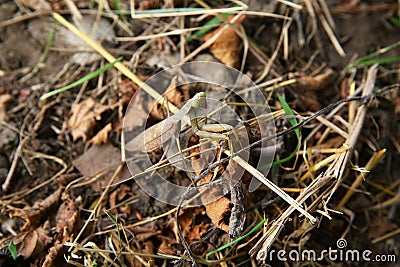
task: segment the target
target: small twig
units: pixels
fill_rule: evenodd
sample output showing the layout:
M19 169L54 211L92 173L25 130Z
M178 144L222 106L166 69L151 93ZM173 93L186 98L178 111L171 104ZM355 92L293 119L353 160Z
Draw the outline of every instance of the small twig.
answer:
M319 116L320 116L330 111L336 107L337 106L341 104L353 101L357 101L361 100L365 102L372 98L374 94L369 94L371 95L358 96L342 99L323 108L310 116L306 118L302 121L298 123L298 124L278 133L261 139L255 142L254 142L234 153L232 156L236 156L243 152L244 151L249 149L262 143L263 142L275 139L291 132L298 128L299 128L313 120Z
M20 138L22 138L17 148L11 165L8 173L4 182L2 186L2 191L7 191L12 179L20 157L23 149L26 144L33 136L37 131L41 125L42 122L44 118L44 114L47 110L49 108L54 105L57 101L58 100L55 100L43 106L43 107L30 124L28 134L23 137L24 132L24 128L28 117L26 117L22 126L21 125L20 134Z
M176 214L175 218L176 222L177 229L178 235L181 240L182 245L184 246L185 250L188 254L190 259L192 262L192 266L197 267L198 265L194 259L193 253L192 252L183 235L181 227L179 223L179 214L183 203L185 199L187 199L189 194L190 194L193 189L189 186L184 193L181 198L177 207Z

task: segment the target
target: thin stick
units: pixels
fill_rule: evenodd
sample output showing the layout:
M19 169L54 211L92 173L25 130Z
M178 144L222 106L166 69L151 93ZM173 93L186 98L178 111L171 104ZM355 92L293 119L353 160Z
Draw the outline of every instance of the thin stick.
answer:
M340 208L344 206L350 198L356 189L361 183L367 174L364 174L362 171L356 178L353 182L351 186L339 203L336 208ZM385 153L387 149L383 149L373 155L367 163L365 167L365 170L369 172L377 163L382 157Z
M73 25L66 20L58 13L53 13L53 16L57 21L70 30L84 41L97 52L102 55L105 59L111 63L116 61L116 58L114 57L96 41L92 39L84 33L82 32ZM157 100L163 99L161 95L154 89L144 82L137 76L130 71L126 66L119 62L113 64L120 72L129 78L145 91L152 97ZM167 101L161 101L161 104L170 110L171 112L176 113L180 110L175 107L175 106Z

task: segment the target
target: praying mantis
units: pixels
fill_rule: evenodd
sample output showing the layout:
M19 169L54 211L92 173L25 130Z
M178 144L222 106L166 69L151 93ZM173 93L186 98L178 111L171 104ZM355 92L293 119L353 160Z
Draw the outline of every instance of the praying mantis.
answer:
M211 140L213 142L219 142L224 141L228 142L229 150L222 151L233 161L246 170L262 183L291 205L295 209L301 213L312 223L316 223L316 218L309 213L295 200L280 188L265 177L262 173L252 166L237 153L233 148L233 140L229 136L230 131L234 135L236 140L240 143L237 131L233 126L226 124L200 124L200 109L204 108L206 101L206 95L203 91L196 94L183 105L177 113L167 118L161 122L147 129L143 132L133 139L126 143L125 148L128 151L138 151L144 153L149 153L163 146L174 137L179 136L176 130L181 128L181 123L183 122L191 127L194 134L203 139Z
M184 122L188 123L192 127L193 133L201 138L216 141L227 141L230 149L230 152L233 153L233 149L232 142L227 134L230 130L238 141L239 139L237 132L233 126L226 124L219 123L217 124L208 124L200 125L196 112L198 109L206 107L206 96L205 92L199 92L186 102L181 108L179 112L167 118L163 121L149 128L126 144L125 148L129 151L152 152L161 147L175 135L176 133L175 129L180 128L181 123Z
M199 92L186 102L177 113L165 119L161 122L147 129L139 135L126 144L127 151L139 151L143 153L149 153L161 147L165 150L171 150L171 146L165 144L175 142L174 138L179 137L180 127L183 121L190 127L192 134L197 136L201 139L198 141L207 140L217 144L223 141L227 143L231 154L235 153L230 134L231 132L239 143L240 143L237 131L232 125L221 123L202 123L204 113L207 106L207 101L205 92ZM224 180L227 186L228 192L223 193L231 192L231 201L233 205L229 227L229 236L232 238L238 237L243 230L245 218L244 197L240 181L233 178ZM174 157L170 155L169 160L170 162L174 161ZM183 153L180 147L178 155ZM186 170L190 166L185 166ZM163 151L168 154L169 151Z

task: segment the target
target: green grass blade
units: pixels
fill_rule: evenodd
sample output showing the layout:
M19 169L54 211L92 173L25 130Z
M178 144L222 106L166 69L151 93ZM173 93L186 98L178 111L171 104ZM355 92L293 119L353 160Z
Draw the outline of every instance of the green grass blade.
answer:
M395 27L400 28L400 19L395 17L392 17L389 19L390 21Z
M187 42L193 41L193 40L202 36L209 32L212 28L219 26L221 24L221 20L217 17L215 17L203 25L203 28L195 32L189 37L187 38ZM230 13L224 13L220 15L225 19L227 18L232 14Z
M262 227L266 220L267 219L263 219L263 220L250 230L249 232L242 236L220 247L206 254L206 260L208 260L209 256L224 249L229 247L238 242L239 242L247 237Z
M55 38L55 35L59 25L61 24L57 23L56 23L49 35L47 40L46 45L42 54L39 60L39 63L43 63L45 60L50 50L50 48Z
M287 157L283 159L278 160L260 167L259 170L263 170L267 169L272 166L273 167L289 161L290 160L296 155L300 147L300 142L301 138L300 135L300 131L297 127L294 131L296 135L298 142L297 146L296 147L292 153ZM290 107L283 97L281 95L277 94L278 99L281 104L284 111L287 116L294 116L294 114ZM297 125L297 121L295 118L291 118L290 117L289 122L291 126L295 126Z
M114 0L114 4L116 9L118 12L120 17L123 22L127 22L126 21L124 14L121 13L122 7L121 9L121 4L119 0Z
M112 221L116 226L118 228L117 220L115 216L111 213L106 211L106 214Z
M11 254L13 259L16 260L18 258L18 254L16 248L16 247L12 240L11 240L8 246L8 249Z
M294 114L290 107L283 97L281 95L277 94L278 99L281 104L283 109L284 109L285 114L289 116L294 116ZM291 125L291 126L295 126L297 125L297 121L295 118L291 118L290 117L289 122ZM297 127L294 131L298 139L300 139L300 131Z
M40 69L40 65L44 63L47 57L50 50L51 45L52 45L55 38L55 34L59 25L61 24L57 23L56 23L49 35L44 49L39 59L39 61L37 65L33 68L33 70L21 79L21 82L24 82L31 78L38 73Z
M192 12L201 11L205 11L208 9L202 8L168 8L164 9L160 9L140 10L135 10L135 14L140 15L144 15L163 14L173 13ZM113 10L113 13L120 15L129 15L132 13L131 10Z
M367 66L372 65L376 63L382 63L380 64L397 62L399 61L399 57L391 57L387 58L375 59L374 58L387 52L399 46L400 46L400 41L383 48L376 51L365 56L361 57L354 62L345 67L345 71L352 68L362 66Z
M106 214L111 220L115 225L117 232L119 243L120 247L123 247L123 244L120 231L119 230L119 226L117 218L110 212L107 211L105 212Z
M376 63L381 64L386 64L391 63L400 62L400 57L398 56L396 57L381 58L377 59L367 60L361 62L357 62L357 64L354 64L349 67L350 68L355 67L370 66L376 64Z
M66 86L52 91L45 94L40 97L40 101L41 101L50 97L70 89L79 85L87 81L96 77L102 73L103 73L113 66L116 63L122 60L122 57L120 57L111 63L109 63L102 68L97 70L70 84Z

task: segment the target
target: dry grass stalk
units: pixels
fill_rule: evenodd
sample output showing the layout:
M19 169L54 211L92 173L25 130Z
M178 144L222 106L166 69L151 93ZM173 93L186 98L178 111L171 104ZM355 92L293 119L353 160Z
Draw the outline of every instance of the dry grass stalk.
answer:
M343 173L357 140L360 133L367 109L367 103L364 103L358 110L355 120L350 131L347 139L343 145L344 150L331 156L331 161L333 158L333 162L326 171L322 173L310 184L303 191L296 199L300 205L304 202L311 196L327 185L333 179L335 179L335 185L318 197L317 200L326 199L325 204L327 204L339 185L342 179ZM267 232L263 235L249 253L251 255L257 254L257 260L265 260L268 254L268 251L279 234L280 233L289 217L294 210L293 206L289 207L272 222L270 227ZM371 96L374 88L374 84L376 77L377 69L377 65L373 65L368 71L366 80L363 86L363 96ZM315 206L315 202L310 206Z

